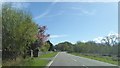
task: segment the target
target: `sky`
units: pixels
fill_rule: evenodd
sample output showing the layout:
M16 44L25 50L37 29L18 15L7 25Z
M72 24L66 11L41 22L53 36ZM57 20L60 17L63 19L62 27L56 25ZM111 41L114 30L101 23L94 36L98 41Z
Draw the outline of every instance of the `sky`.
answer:
M120 1L120 0L0 0L0 2L51 2L55 1L60 2L116 2Z
M34 22L40 25L44 25L47 26L47 31L45 32L51 35L49 39L54 45L59 43L61 42L68 41L74 43L75 43L78 41L86 42L87 41L95 41L99 42L98 39L100 39L112 33L114 33L114 34L118 32L118 3L116 2L81 2L28 2L24 3L13 3L14 5L12 6L19 8L21 8L28 11L32 14Z

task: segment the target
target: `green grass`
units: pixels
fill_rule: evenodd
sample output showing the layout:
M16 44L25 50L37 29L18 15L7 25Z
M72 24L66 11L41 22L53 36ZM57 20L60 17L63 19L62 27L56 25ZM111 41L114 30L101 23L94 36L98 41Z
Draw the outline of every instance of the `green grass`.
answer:
M78 53L69 53L77 56L79 56L92 59L105 62L113 64L118 65L118 61L116 61L112 60L112 57L106 57L95 55L85 55Z
M50 58L54 57L57 53L58 52L54 52L46 54L40 56L39 58Z
M54 56L58 53L56 52L52 52L50 53L41 55L41 56L34 58L30 58L30 57L25 59L19 58L19 60L14 61L10 60L12 61L7 61L4 66L25 66L25 67L26 68L26 66L29 66L30 67L31 66L31 68L32 68L32 66L36 66L40 66L40 68L42 68L47 65L50 61L49 58L55 57ZM47 59L44 59L45 58Z
M38 57L37 58L33 58L21 59L21 61L18 60L14 61L10 60L12 61L8 61L3 65L6 66L46 66L49 62L51 60L43 59L42 59Z
M34 58L30 60L25 62L23 65L24 66L46 66L48 64L49 60L42 59L38 58Z
M46 66L49 62L51 60L45 59L41 59L44 58L50 58L54 57L57 53L58 52L53 52L51 53L45 54L40 56L36 58L33 58L24 63L24 66Z

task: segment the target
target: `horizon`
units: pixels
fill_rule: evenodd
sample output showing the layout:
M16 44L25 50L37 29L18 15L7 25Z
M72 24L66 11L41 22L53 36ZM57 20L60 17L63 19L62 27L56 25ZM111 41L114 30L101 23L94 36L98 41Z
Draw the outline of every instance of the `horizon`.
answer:
M33 21L38 24L47 26L48 30L47 29L46 33L50 34L50 38L49 38L51 42L55 45L59 43L60 42L68 41L74 44L75 43L78 41L84 42L91 41L95 41L95 39L98 43L100 38L101 39L104 37L109 35L110 34L114 34L118 33L118 11L118 3L114 2L106 3L97 2L93 3L87 2L28 2L24 3L13 3L14 8L15 7L22 8L31 12L33 17Z

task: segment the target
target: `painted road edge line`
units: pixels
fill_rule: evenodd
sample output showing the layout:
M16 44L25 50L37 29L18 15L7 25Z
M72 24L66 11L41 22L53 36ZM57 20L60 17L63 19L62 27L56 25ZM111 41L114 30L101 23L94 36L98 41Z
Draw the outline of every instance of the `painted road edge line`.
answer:
M78 61L74 59L73 59L71 60Z
M50 61L47 65L47 66L51 66L51 65L57 56L58 56L59 52L58 52L56 56L51 60L53 61Z
M84 67L89 68L87 66L83 65Z

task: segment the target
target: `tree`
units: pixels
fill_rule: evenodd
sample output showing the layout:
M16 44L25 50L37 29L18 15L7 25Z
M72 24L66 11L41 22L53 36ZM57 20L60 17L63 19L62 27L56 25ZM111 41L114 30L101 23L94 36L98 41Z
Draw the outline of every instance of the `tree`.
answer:
M116 45L118 42L118 36L116 35L111 35L107 36L101 40L102 42L109 46L112 45Z
M14 57L14 58L18 56L23 55L25 54L27 50L30 45L29 44L37 39L33 36L36 34L37 34L37 30L38 26L32 21L32 16L27 12L23 10L17 9L12 7L12 4L6 4L6 3L2 5L2 38L3 36L2 41L3 46L2 47L3 51L3 55L1 56L5 57L2 59L9 59L13 57Z
M73 44L69 42L65 41L65 42L60 43L55 46L55 48L59 51L67 51L72 52L73 50Z
M106 45L110 46L111 45L110 42L110 40L111 42L110 37L107 36L103 39L102 40Z
M47 42L50 46L48 51L54 51L54 47L52 43L51 43L49 39Z
M41 47L41 51L45 52L49 51L50 45L49 43L45 42L43 46Z
M106 54L110 54L108 55L115 54L113 55L118 54L118 36L116 35L111 35L107 36L103 39L102 40L104 44L108 46L105 46L105 50Z
M40 45L44 45L42 44L47 41L47 38L51 35L49 34L45 34L46 26L39 26L38 31L37 37L40 44Z

